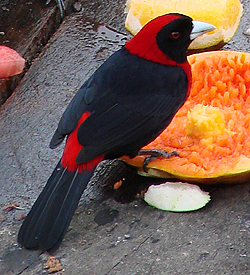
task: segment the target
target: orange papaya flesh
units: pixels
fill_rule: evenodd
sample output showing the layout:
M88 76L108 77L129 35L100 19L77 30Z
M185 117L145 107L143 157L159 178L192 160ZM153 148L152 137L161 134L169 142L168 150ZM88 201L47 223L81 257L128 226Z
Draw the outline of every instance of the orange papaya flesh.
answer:
M148 170L146 174L142 171L142 167L144 156L138 156L133 159L126 157L121 158L126 162L137 167L140 172L145 175L169 178L173 177L191 182L212 183L224 182L225 183L235 183L247 181L250 177L250 54L230 51L216 51L190 55L188 58L192 71L193 80L191 92L189 98L177 113L170 124L161 135L143 149L154 149L167 150L168 152L175 151L179 152L179 157L172 157L168 159L158 158L147 165Z

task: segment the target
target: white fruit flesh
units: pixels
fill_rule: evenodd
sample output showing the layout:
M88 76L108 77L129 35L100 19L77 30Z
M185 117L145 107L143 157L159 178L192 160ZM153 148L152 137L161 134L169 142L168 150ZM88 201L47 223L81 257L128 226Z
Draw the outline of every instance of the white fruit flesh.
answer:
M210 200L210 196L207 192L203 191L196 185L186 183L178 182L168 182L158 185L151 185L147 191L144 196L144 200L150 205L156 208L163 210L177 212L181 212L192 211L197 210L205 206Z

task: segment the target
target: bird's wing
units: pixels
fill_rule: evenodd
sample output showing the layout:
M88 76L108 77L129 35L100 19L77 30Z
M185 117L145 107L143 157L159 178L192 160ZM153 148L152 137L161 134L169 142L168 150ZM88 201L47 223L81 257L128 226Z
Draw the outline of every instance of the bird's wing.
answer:
M105 154L108 157L112 158L121 156L125 154L131 156L135 156L140 149L142 147L154 139L170 122L174 114L171 104L162 104L163 100L159 103L160 101L151 99L151 103L155 106L150 115L144 114L138 106L138 110L129 109L122 104L118 103L104 113L93 112L79 127L77 135L79 143L84 145L75 161L79 163L88 161L99 155ZM169 113L165 116L163 116L159 113L164 113L166 109L170 109ZM139 104L143 104L145 102L140 100Z
M124 49L109 58L83 86L72 101L65 112L59 124L58 132L65 135L74 130L80 117L85 111L89 111L90 115L80 126L77 133L78 141L83 147L78 156L76 161L79 163L88 161L99 155L104 154L108 156L116 157L126 154L132 156L136 154L140 148L151 141L168 125L175 113L185 100L187 85L187 79L184 71L180 68L172 66L168 67L145 60L129 54Z
M114 75L109 74L109 80L104 86L108 92L106 96L93 103L95 106L91 114L82 124L79 128L77 134L79 142L83 147L76 160L78 163L88 161L97 156L104 154L107 156L118 157L124 154L135 156L140 149L154 139L169 124L177 110L184 102L186 97L187 83L187 78L183 70L179 67L168 67L144 60L133 60L138 58L131 55L132 60L127 65L134 64L121 70L119 74L114 72ZM129 77L124 80L124 76L129 69Z

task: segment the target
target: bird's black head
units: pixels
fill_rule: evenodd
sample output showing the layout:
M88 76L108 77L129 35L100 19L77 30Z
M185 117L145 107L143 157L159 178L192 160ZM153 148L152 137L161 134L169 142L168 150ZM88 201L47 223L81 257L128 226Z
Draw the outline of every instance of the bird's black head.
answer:
M141 29L139 33L126 43L125 48L132 54L137 55L145 59L150 60L157 63L168 65L179 63L182 63L186 61L186 53L188 46L191 42L189 37L192 30L192 19L187 16L179 14L175 14L166 14L158 17L154 19L149 22Z
M166 65L171 65L185 63L186 59L186 52L191 40L206 32L213 30L215 27L210 24L198 21L193 21L190 17L180 14L173 13L160 16L152 20L145 25L136 36L126 43L125 48L132 54L137 55L142 58L158 63Z
M190 37L191 32L193 27L192 20L190 17L182 15L182 16L171 21L167 25L163 26L156 36L156 42L160 50L165 54L172 60L178 63L182 63L186 61L186 52L188 47L191 42ZM173 14L174 17L177 14Z

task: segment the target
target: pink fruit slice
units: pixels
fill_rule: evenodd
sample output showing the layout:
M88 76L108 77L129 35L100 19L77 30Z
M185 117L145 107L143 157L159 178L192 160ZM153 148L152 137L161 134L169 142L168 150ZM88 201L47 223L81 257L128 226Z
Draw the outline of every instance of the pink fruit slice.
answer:
M22 72L25 64L25 59L20 56L16 51L8 47L4 46L0 46L0 79L5 78L18 74Z

